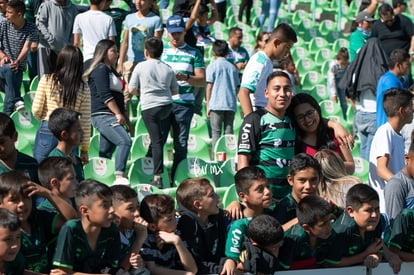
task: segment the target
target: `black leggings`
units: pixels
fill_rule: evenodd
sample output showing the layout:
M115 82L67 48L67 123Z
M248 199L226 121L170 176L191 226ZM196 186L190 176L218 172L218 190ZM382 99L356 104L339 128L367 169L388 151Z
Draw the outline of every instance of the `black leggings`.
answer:
M245 8L246 10L246 22L249 23L250 23L250 19L251 9L253 4L253 0L242 0L242 2L239 9L238 20L241 21L242 21L243 17L243 12Z

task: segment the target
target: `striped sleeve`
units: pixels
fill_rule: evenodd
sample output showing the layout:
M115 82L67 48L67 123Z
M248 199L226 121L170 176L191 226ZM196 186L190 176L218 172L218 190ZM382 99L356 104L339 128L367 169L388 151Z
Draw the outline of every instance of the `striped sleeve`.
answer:
M83 134L81 142L81 150L86 152L89 148L90 139L91 135L91 99L89 87L85 82L85 84L77 100L79 100L79 104L77 104L78 108L80 109L76 110L81 113L80 122L83 132Z
M32 112L35 118L39 121L45 120L47 113L46 96L46 94L49 89L49 83L47 83L46 76L43 76L40 80L38 84L38 85L32 105Z

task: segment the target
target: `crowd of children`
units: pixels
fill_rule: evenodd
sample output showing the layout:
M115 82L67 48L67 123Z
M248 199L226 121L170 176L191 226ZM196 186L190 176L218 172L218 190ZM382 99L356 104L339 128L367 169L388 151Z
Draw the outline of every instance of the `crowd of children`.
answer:
M285 270L343 266L362 264L369 268L375 268L383 258L387 260L395 273L399 272L402 261L413 261L411 234L414 222L412 210L405 210L396 216L391 227L381 217L379 209L380 198L376 190L364 184L356 184L350 188L345 197L345 208L341 208L317 195L322 178L321 167L317 160L306 154L298 154L291 161L287 179L293 190L278 203L273 200L269 183L262 168L250 166L240 169L235 176L236 191L239 198L235 211L225 213L220 207L219 197L207 178L193 178L184 180L176 190L176 203L173 197L163 194L148 195L139 204L136 190L124 185L107 186L94 180L79 178L76 167L77 159L71 156L72 147L80 144L81 129L77 113L68 109L58 108L50 114L49 126L59 141L57 146L52 152L59 150L60 154L49 156L38 167L30 157L18 152L13 145L17 135L13 121L6 115L0 124L0 153L3 170L0 176L0 248L0 271L6 274L22 274L25 270L37 274L64 274L81 272L91 274L234 274L240 271L258 274L272 274L279 270ZM233 220L229 214L238 212L240 218Z

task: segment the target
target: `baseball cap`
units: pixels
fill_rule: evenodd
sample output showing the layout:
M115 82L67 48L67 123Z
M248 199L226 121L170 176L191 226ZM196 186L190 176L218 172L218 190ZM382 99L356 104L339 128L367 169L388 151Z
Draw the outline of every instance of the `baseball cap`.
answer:
M178 15L173 15L167 19L166 26L167 29L169 33L184 32L185 30L185 25L184 21L182 17Z
M371 22L376 20L366 11L361 11L357 16L355 20L357 22L366 21Z

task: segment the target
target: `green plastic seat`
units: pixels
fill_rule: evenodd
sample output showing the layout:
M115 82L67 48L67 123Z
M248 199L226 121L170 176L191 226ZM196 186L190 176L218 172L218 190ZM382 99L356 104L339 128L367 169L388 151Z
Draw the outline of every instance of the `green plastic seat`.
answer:
M99 157L94 157L89 159L89 163L84 166L84 171L85 179L93 179L103 183L109 186L111 186L115 180L115 165L113 160Z
M318 28L316 26L313 28L308 29L304 32L303 37L305 41L309 41L313 38L322 36L321 35L321 33L320 33Z
M300 46L295 46L291 51L292 56L293 60L297 61L303 58L307 58L311 55L310 54L306 47Z
M326 77L324 77L319 73L316 71L307 71L309 72L305 73L301 79L301 84L303 89L311 90L315 85L322 84L326 83Z
M360 157L354 157L355 167L355 171L353 175L359 177L363 183L368 184L369 178L369 162L366 160Z
M150 137L148 133L143 133L145 134L141 134L134 138L131 148L131 150L130 159L133 161L146 156L151 141Z
M128 176L131 186L135 186L139 184L149 183L153 180L154 174L154 166L153 159L148 157L144 157L138 159L133 162L129 170ZM170 187L170 182L168 173L164 170L164 171L161 175L164 187Z
M36 75L32 80L30 84L29 89L31 91L36 91L38 86L39 80L40 80L38 75Z
M300 9L301 10L297 10L293 13L292 20L292 24L296 26L297 25L298 25L303 21L301 20L307 19L311 19L310 14L304 10Z
M34 141L39 124L39 122L37 121L29 110L23 110L21 111L17 111L13 112L10 116L11 118L14 122L16 129L16 130L19 134L19 138L26 138L30 140L30 141L34 143Z
M200 158L190 157L183 160L178 164L174 178L174 185L177 186L184 180L187 178L200 177L205 177L209 179L211 184L215 187L214 180L214 175L210 171L210 164Z
M202 159L205 161L209 161L211 160L210 151L210 147L208 143L202 138L199 136L194 134L190 134L188 139L187 150L187 156L190 157L197 157Z
M233 184L229 186L225 192L223 198L223 208L226 208L228 205L234 201L238 201L239 199L238 195L237 194L236 189L234 184Z
M222 135L217 141L215 145L214 152L214 160L217 161L217 153L221 152L225 152L227 156L226 155L227 159L234 158L236 157L237 151L237 137L234 135Z
M309 51L313 53L315 53L320 50L324 48L328 47L329 43L328 42L325 38L317 36L319 37L317 37L312 38L309 42Z
M342 117L342 111L340 106L339 103L333 102L334 101L327 99L329 100L324 100L320 102L319 101L320 108L321 106L322 116L324 117L335 116Z
M296 67L299 73L302 77L302 79L304 78L305 74L316 69L316 65L313 59L305 57L301 59L297 62Z
M322 101L323 100L329 99L329 95L327 90L326 85L320 84L316 84L318 85L314 85L311 89L308 89L308 93L313 96L316 100L318 102Z
M163 190L160 189L152 185L148 184L139 184L135 186L134 187L138 195L138 201L141 202L147 195L156 194L164 194Z
M334 30L336 30L336 24L333 20L327 19L320 22L319 27L319 31L322 35L326 35L330 32Z
M342 47L344 47L348 49L349 47L349 40L344 38L340 38L336 39L332 46L332 48L333 52L337 53Z
M328 48L322 48L316 52L315 55L315 63L320 66L321 66L328 60L336 59L335 58L335 53L333 52ZM322 72L322 69L321 70Z
M235 158L231 158L222 163L218 163L217 165L220 165L220 169L218 170L217 181L216 185L220 187L230 186L230 185L234 183L234 176L236 172L236 169Z
M148 132L148 131L142 118L141 116L139 119L138 117L136 124L134 134L135 137L137 137L142 134L147 134Z
M211 143L211 139L210 138L208 129L207 120L199 115L198 114L194 114L191 121L190 130L190 134L196 135L204 139L207 143Z
M20 136L17 140L16 144L15 142L16 149L20 152L28 155L33 157L34 140L30 140L26 138L20 138Z

